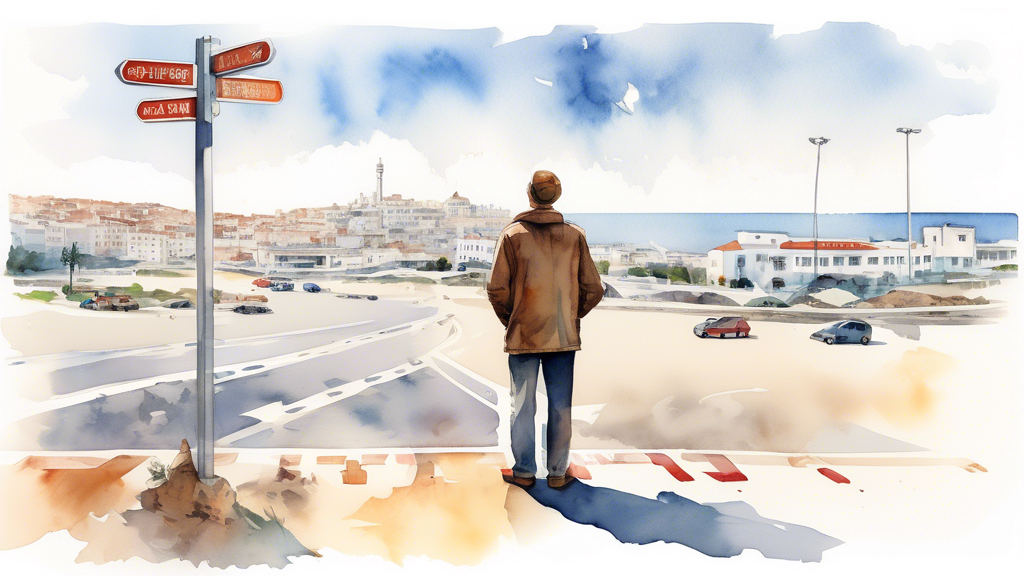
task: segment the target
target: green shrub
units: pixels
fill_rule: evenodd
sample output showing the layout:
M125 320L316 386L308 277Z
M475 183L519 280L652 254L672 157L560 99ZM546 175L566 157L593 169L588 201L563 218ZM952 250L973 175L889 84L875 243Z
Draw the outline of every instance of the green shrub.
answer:
M632 267L627 270L627 274L631 276L644 277L648 277L649 275L648 270L643 267Z
M651 270L650 275L656 278L663 279L667 279L669 276L667 269L660 267Z
M186 274L170 270L156 269L140 269L136 271L136 276L174 277L184 277Z
M6 270L8 274L22 274L28 271L41 271L49 268L44 265L45 255L34 251L29 251L21 246L11 246L9 250L9 254L6 266Z
M735 279L730 279L729 282L729 287L732 288L737 288L738 284L737 280Z
M994 267L993 270L998 271L1018 271L1018 264L1004 264Z
M128 293L134 296L143 293L143 288L139 283L134 283L126 289Z
M15 295L22 299L30 299L49 303L56 296L56 292L51 290L47 291L34 290L27 294L16 293Z
M601 260L596 262L596 266L600 274L607 275L610 269L610 262L606 260Z
M66 300L74 302L80 302L84 301L90 297L90 295L84 293L76 292L77 293L72 293L66 296Z
M669 270L669 278L673 281L680 281L687 284L691 284L691 279L689 274L686 268L677 266L673 267Z
M71 291L71 286L68 284L64 284L61 289L62 293L66 296L68 296Z

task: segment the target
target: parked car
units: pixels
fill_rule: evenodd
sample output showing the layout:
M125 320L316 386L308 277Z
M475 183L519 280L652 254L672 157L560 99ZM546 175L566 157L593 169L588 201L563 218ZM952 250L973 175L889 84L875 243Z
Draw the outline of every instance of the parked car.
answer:
M304 283L302 287L304 291L312 293L317 293L321 292L321 288L317 284L313 283Z
M284 281L276 281L269 287L273 291L292 291L294 288L294 284L290 282Z
M457 268L457 271L462 272L466 271L467 269L466 264L464 263L460 263Z
M261 278L254 280L252 284L258 286L256 287L265 288L269 287L274 283L270 279L266 278Z
M872 327L866 322L858 320L846 320L834 324L826 328L813 333L810 338L816 340L821 341L829 345L836 343L860 343L864 345L869 345L872 335Z
M233 308L233 312L244 314L265 314L273 312L268 306L246 304L244 305L240 305Z
M140 308L139 304L132 298L126 295L114 295L110 296L104 295L98 295L93 298L87 300L80 305L80 307L93 310L110 310L114 311L123 310L123 311L136 310Z
M731 334L735 337L745 337L749 336L750 330L750 326L743 318L737 317L723 317L721 318L709 318L705 321L694 326L693 330L695 335L701 338L705 338L709 336L717 336L720 338L725 338L726 334Z
M178 301L174 301L167 304L167 307L173 309L191 309L195 307L190 300L179 300Z

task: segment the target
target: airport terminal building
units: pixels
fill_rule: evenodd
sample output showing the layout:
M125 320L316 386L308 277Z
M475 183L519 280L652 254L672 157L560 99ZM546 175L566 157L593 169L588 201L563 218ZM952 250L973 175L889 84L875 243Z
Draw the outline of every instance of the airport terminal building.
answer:
M757 231L739 231L735 240L710 250L706 258L709 282L716 282L721 275L728 281L746 278L764 289L806 284L814 280L815 268L814 238L792 237L783 232ZM1016 263L1016 241L1002 241L993 246L976 244L974 227L946 224L940 227L923 227L925 245L912 240L910 247L913 275L917 277L933 272L977 272L981 269L993 267L997 258L1004 257L1001 263ZM817 274L863 275L897 282L906 280L908 273L908 246L905 240L881 241L848 238L840 239L819 239L817 243ZM979 260L983 252L987 259Z

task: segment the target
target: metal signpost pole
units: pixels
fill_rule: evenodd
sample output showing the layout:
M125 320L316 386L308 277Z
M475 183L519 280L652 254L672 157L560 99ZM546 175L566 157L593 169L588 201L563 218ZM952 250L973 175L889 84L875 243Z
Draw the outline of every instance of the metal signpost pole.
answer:
M213 126L215 95L215 80L210 70L212 44L220 42L208 36L196 40L197 91L195 152L196 234L197 298L197 470L201 479L211 479L214 475L214 381L213 255L213 219L212 178Z
M214 331L213 298L214 249L213 240L214 218L212 188L213 119L219 112L219 101L247 103L275 104L281 101L283 93L281 82L271 79L237 76L223 77L247 69L265 65L272 60L276 52L269 38L214 52L212 46L221 44L218 39L206 36L196 39L195 63L139 59L127 59L115 68L115 76L125 84L196 89L196 97L160 98L142 100L136 108L136 115L143 122L195 121L196 262L197 274L197 355L196 372L197 394L197 459L197 471L201 479L209 480L214 477Z

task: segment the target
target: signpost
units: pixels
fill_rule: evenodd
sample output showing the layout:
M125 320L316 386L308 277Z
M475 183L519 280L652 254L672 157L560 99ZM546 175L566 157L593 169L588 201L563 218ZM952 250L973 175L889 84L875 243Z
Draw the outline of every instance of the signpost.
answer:
M182 98L156 99L142 100L137 107L136 114L141 121L146 122L191 121L196 120L196 97L186 97Z
M119 80L126 84L166 86L190 89L196 89L196 65L190 63L150 60L130 59L124 61L115 69L115 73Z
M220 41L208 36L196 39L195 65L190 63L135 59L124 60L114 71L120 81L129 84L195 89L195 96L142 100L135 111L142 122L195 121L196 258L197 266L197 467L200 478L209 479L214 476L214 408L213 227L212 177L213 121L219 110L219 101L270 104L280 102L283 94L281 81L247 77L218 77L270 63L275 53L272 43L267 39L213 52Z
M238 77L216 78L216 95L218 101L249 103L259 103L270 104L279 102L282 98L283 90L281 81L249 77L237 76Z
M264 65L270 62L277 53L269 39L259 41L220 50L214 54L211 69L216 76L235 73L251 68Z

